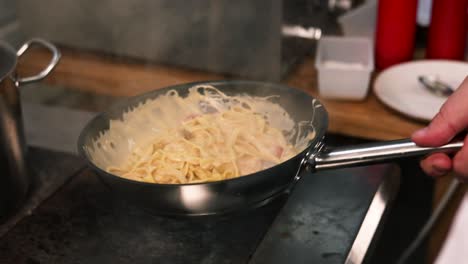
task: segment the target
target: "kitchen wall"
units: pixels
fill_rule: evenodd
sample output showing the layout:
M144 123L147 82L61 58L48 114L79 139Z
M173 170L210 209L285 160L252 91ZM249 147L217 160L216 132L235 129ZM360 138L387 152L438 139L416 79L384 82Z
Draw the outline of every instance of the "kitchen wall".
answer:
M8 42L16 47L23 41L23 37L19 29L18 17L17 12L17 0L0 0L0 40Z
M29 36L39 36L64 46L143 60L148 62L165 63L259 79L279 80L280 76L281 33L282 7L280 0L239 0L235 1L225 0L201 0L197 1L175 0L79 0L18 0L18 12L22 29Z

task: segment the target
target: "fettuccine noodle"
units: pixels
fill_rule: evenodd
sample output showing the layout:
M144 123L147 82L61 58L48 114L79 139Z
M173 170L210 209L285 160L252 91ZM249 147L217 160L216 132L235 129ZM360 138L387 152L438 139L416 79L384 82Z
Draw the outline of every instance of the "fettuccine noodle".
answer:
M125 114L123 120L111 120L111 129L97 141L95 146L115 148L112 138L112 131L132 123L142 123L144 119L137 122L136 119L145 113L153 105L175 103L178 107L178 113L171 116L161 116L145 143L137 145L133 142L129 141L130 154L118 164L107 164L106 171L133 180L153 183L172 184L182 184L215 181L233 178L253 173L273 166L289 159L298 153L298 149L290 143L291 139L287 139L284 132L272 126L269 119L260 111L255 111L263 104L273 104L266 98L255 98L243 96L228 96L211 86L192 87L187 97L181 97L174 89L165 95L148 102ZM282 115L287 115L283 109Z

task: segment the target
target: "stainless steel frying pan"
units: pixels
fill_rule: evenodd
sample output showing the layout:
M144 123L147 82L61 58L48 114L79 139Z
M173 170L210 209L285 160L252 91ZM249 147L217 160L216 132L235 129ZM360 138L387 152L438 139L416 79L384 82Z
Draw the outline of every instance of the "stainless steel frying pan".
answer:
M78 142L78 149L81 155L88 161L90 166L96 171L103 181L122 197L154 213L159 214L185 216L222 214L263 204L287 190L300 178L301 170L307 167L312 170L321 170L383 162L398 158L428 154L434 152L454 152L462 147L463 142L454 142L439 148L425 148L416 146L410 139L406 139L347 147L331 149L324 145L323 140L327 128L328 118L326 110L317 100L312 104L314 98L303 92L284 85L250 81L215 81L209 82L184 84L165 88L134 97L114 106L106 112L98 115L88 123L81 133ZM136 105L148 99L154 98L174 88L182 95L187 94L189 88L198 84L206 84L214 86L228 95L248 94L254 96L261 96L279 95L277 102L288 112L294 121L308 120L312 122L317 136L299 154L287 161L265 170L238 178L214 182L191 184L157 184L138 182L119 177L109 173L95 165L86 150L102 131L109 129L109 120L121 118L123 112Z

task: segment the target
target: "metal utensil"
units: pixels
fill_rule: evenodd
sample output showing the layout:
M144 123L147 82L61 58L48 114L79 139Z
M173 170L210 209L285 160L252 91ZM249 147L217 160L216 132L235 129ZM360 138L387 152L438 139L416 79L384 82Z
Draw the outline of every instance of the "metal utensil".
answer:
M26 145L23 128L19 89L21 85L41 80L47 76L57 64L60 58L60 54L56 47L44 40L40 39L32 39L24 44L17 52L4 42L0 43L0 222L13 212L26 197L31 185L31 181L28 176L26 169L25 161ZM18 58L22 56L28 49L32 45L37 45L45 47L51 52L52 56L51 60L44 70L33 76L23 77L17 76L15 69Z
M433 75L422 75L418 77L419 82L426 88L433 93L438 96L445 97L450 96L454 91L454 90L451 86L444 82L440 80L437 76Z
M192 83L174 86L154 91L126 100L113 107L108 111L97 116L87 124L81 133L78 142L78 151L98 174L119 196L127 199L156 214L164 214L184 216L219 214L246 209L264 204L273 198L289 190L294 183L300 180L301 170L307 167L312 170L319 170L355 166L372 163L384 162L394 159L427 154L434 152L455 152L463 146L463 141L454 142L439 148L430 148L418 147L409 139L330 149L324 144L323 139L327 129L328 121L328 115L324 107L320 102L304 92L284 85L269 83L249 81L213 81L215 82ZM287 111L293 120L299 121L303 120L311 122L313 126L309 131L314 131L316 136L299 154L289 160L268 169L237 178L213 182L190 184L157 184L134 181L114 175L99 167L94 163L87 149L92 148L94 140L104 131L108 129L110 120L120 118L125 111L149 99L155 98L171 90L175 90L182 96L186 95L190 87L199 84L212 85L228 95L234 95L245 94L262 97L274 95L278 96L277 103Z

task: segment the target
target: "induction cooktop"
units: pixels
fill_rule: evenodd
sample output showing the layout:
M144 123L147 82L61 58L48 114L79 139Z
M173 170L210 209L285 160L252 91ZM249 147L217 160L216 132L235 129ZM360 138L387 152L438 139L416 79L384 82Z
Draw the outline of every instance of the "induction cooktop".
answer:
M43 108L37 106L33 109L25 110L26 115L33 115L27 111L47 113L48 122L36 122L34 129L26 130L31 143L28 156L30 172L36 183L30 198L19 211L0 226L0 263L217 263L362 263L372 252L372 245L378 237L378 230L385 221L385 214L398 190L400 174L398 166L391 164L375 165L313 173L305 171L292 193L281 195L265 206L219 217L173 218L150 214L133 204L126 202L125 197L116 196L82 160L66 147L60 150L58 146L72 146L77 136L74 132L62 139L50 135L61 123L53 123L54 111L59 111L63 117L64 109ZM67 112L66 116L75 118L73 124L80 126L90 117L89 113ZM62 144L53 144L41 138L41 134ZM46 146L53 146L53 151Z

